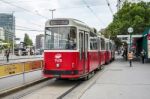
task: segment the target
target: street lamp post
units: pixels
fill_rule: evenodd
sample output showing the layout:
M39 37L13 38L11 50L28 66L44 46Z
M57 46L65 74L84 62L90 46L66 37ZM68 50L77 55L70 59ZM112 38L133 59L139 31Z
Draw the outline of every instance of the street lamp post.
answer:
M130 52L131 50L131 41L132 43L131 39L132 41L132 35L133 29L134 28L130 27L129 26L128 31L130 35Z
M52 12L52 20L53 18L53 12L57 10L55 9L50 9L48 10Z
M14 56L14 49L15 37L15 32L14 30L13 32L13 46L12 53ZM14 10L12 13L13 21L14 26L15 24L14 21L15 23L14 14ZM15 30L15 26L12 28Z
M130 64L130 68L132 65L133 53L131 49L131 45L132 35L133 29L134 28L130 27L129 26L128 31L130 35L130 47L128 55L128 59Z

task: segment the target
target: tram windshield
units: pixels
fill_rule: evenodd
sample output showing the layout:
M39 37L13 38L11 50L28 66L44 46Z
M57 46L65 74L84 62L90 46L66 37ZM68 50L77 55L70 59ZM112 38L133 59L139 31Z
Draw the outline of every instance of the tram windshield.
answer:
M52 50L74 50L78 49L76 47L77 43L76 40L77 42L76 36L77 38L76 33L77 35L76 30L76 28L74 27L48 27L47 29L46 27L45 34L45 49Z

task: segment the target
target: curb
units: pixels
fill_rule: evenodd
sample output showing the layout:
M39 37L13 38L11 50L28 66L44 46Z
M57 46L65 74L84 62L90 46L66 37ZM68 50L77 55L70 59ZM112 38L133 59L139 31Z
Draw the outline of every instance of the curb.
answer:
M63 98L66 99L80 99L84 93L96 83L97 78L99 78L102 74L103 76L104 71L105 72L104 68L96 73L99 73L97 75L93 75L95 76L90 79L86 81L84 82L86 83L82 83L80 87L81 87L83 88L77 88L69 94ZM92 79L92 80L91 81L91 79ZM84 86L82 86L82 85L83 85Z

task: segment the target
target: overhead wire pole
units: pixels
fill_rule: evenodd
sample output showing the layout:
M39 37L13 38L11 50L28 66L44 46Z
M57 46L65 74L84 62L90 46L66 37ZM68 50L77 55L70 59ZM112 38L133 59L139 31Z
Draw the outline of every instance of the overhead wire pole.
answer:
M14 56L14 50L15 38L15 32L14 30L13 37L13 46L12 53ZM14 15L14 11L12 12L13 20L14 25L15 24L14 21L15 23ZM15 31L15 26L13 27L14 29Z
M57 10L55 9L50 9L48 10L52 12L52 20L53 18L53 12Z

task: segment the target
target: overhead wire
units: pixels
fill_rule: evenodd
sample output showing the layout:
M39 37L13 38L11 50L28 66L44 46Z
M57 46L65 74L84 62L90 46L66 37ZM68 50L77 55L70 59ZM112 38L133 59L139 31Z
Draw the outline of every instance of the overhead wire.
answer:
M109 0L105 0L107 4L112 15L113 17L114 15L114 14L109 2Z
M38 13L33 12L29 10L19 6L11 3L7 1L1 0L0 1L2 2L9 5L19 8L29 13L40 16L46 19L48 19L48 18Z
M27 12L30 13L35 14L39 16L44 17L46 19L48 18L44 16L43 16L38 13L35 13L29 10L19 6L15 5L10 2L9 2L2 0L0 1L2 2L9 5L22 9ZM26 30L26 31L37 31L40 32L38 31L42 32L40 31L44 32L41 30L37 30L30 28L22 26L15 25L15 26L24 28L29 29L31 30ZM42 26L35 23L30 22L30 23L39 27L43 27ZM25 30L26 29L15 29L17 30L21 30L25 31ZM9 30L9 32L10 32L10 31Z
M13 4L12 3L7 1L1 0L1 2L5 3L18 8L22 9L27 12L30 13L35 14L39 16L43 17L47 19L48 18L44 16L39 14L40 13L36 13L24 8L17 5ZM82 0L85 5L85 7L87 7L94 16L100 21L101 21L101 24L104 25L104 23L93 10L91 7L92 6L99 6L97 5L90 5L84 0ZM113 16L113 10L111 8L110 4L108 0L106 0L108 6L110 10L110 11L112 14ZM32 24L36 25L40 27L42 26L37 24L31 23ZM56 8L59 9L66 9L64 8ZM72 7L73 8L80 8L78 7ZM16 0L16 2L17 2L17 1ZM70 8L71 8L71 7L70 7Z
M28 27L17 25L14 26L26 29L32 29L34 28Z
M32 29L26 29L16 28L16 30L25 31L33 31L40 32L44 32L44 30L40 30ZM4 30L10 33L15 33L9 30L6 29Z
M87 4L86 6L84 2L84 5L76 6L68 7L64 7L56 8L54 8L59 10L60 9L69 9L80 8L87 7ZM90 7L102 6L102 4L97 4L95 5L90 5ZM45 9L48 10L50 9Z
M16 28L16 30L25 31L33 31L40 32L44 32L44 30L40 30L28 29L24 29Z
M104 23L97 15L90 6L90 4L89 6L85 0L82 0L83 2L86 6L96 18L100 21L103 26L104 24Z

